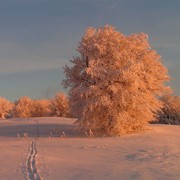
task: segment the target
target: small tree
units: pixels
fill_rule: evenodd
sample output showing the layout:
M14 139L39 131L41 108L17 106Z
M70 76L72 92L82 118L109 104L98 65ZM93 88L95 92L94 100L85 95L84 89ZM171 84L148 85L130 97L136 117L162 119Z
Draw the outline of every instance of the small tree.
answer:
M2 97L0 97L0 118L4 119L9 116L10 116L11 111L13 107L13 103L12 103L4 98Z
M33 100L31 112L32 117L46 117L50 115L50 100L44 99L40 99L42 100Z
M74 116L78 118L78 124L80 128L89 129L102 129L106 134L113 135L128 133L139 130L142 130L148 122L154 118L154 112L161 107L161 101L159 101L157 97L163 95L168 89L164 84L164 82L169 80L167 70L161 63L161 59L157 52L150 47L147 35L143 33L126 36L115 30L115 28L108 25L100 29L88 28L77 49L81 56L73 58L71 67L66 66L64 70L67 78L63 81L64 88L69 88L69 93L72 111Z
M54 98L54 99L51 100L51 115L53 116L64 117L68 117L69 115L70 108L69 107L69 101L67 97L67 96L62 93L57 93Z
M31 109L32 111L33 99L32 101L29 97L23 96L25 97L21 97L19 100L15 101L15 104L13 112L13 117L20 118L25 118L30 117L32 116Z
M162 103L163 101L163 106L161 110L158 111L157 116L157 120L161 123L165 124L169 124L180 125L180 97L178 96L173 96L168 94L168 95L163 96L161 99Z

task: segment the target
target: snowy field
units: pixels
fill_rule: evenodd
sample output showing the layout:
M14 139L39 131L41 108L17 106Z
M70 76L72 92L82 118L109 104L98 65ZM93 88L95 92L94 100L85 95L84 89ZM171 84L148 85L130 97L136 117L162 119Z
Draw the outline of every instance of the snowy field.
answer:
M120 137L96 137L90 138L84 133L79 133L75 131L74 119L56 118L32 118L28 119L20 119L0 120L0 179L3 180L39 179L50 180L70 179L75 180L81 179L86 180L90 179L97 180L111 180L115 179L122 180L150 180L154 179L163 180L180 180L180 126L162 125L150 125L150 130L137 134L133 134Z

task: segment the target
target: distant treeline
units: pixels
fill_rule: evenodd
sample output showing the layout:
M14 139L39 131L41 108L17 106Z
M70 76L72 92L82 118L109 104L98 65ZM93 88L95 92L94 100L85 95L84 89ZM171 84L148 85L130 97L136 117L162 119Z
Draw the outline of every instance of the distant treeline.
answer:
M19 118L38 117L45 117L49 116L54 117L52 116L65 117L69 117L70 115L69 101L68 97L64 94L60 92L59 92L51 99L41 99L35 100L30 98L26 96L23 96L13 103L2 97L0 97L0 118Z
M26 96L23 96L13 103L2 97L0 97L0 118L4 119L7 118L18 118L39 117L72 117L69 98L64 94L60 92L59 92L51 99L32 99ZM156 112L155 121L156 122L164 124L171 124L180 125L180 96L166 95L160 99L163 105L161 109Z

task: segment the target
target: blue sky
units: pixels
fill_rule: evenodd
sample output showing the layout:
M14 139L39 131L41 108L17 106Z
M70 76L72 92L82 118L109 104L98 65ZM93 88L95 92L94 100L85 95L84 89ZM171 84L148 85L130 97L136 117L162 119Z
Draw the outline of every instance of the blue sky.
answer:
M74 56L78 55L75 50L85 31L88 27L92 26L97 28L109 24L115 26L121 32L127 35L134 33L144 32L148 34L152 46L162 56L163 62L168 68L172 79L170 84L174 90L176 95L180 95L180 35L180 13L179 9L180 5L180 0L0 0L0 96L13 101L22 96L28 96L35 99L44 98L51 98L58 91L65 91L61 85L61 81L64 77L63 72L63 66Z

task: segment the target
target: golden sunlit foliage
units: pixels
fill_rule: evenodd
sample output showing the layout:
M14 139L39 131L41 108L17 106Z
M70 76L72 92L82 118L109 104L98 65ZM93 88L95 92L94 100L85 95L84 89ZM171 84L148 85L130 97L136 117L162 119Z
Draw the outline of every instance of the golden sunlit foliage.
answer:
M154 112L161 107L161 102L156 98L167 92L168 88L163 83L169 80L169 78L167 69L161 64L161 58L156 51L151 48L148 41L148 36L143 33L127 36L117 31L113 26L106 25L106 26L98 29L92 28L88 28L76 50L80 53L80 57L74 57L72 61L71 59L72 67L64 67L66 78L63 82L64 87L69 89L70 101L73 115L77 118L79 127L86 130L93 129L98 129L102 130L109 135L119 135L136 131L142 130L148 122L154 118Z
M33 100L33 102L31 110L31 116L34 117L45 117L49 116L51 112L50 109L50 100L45 99L42 99L38 100Z
M14 117L19 118L38 117L59 116L57 117L68 117L69 115L69 101L67 96L66 96L62 93L57 93L53 99L43 99L35 100L31 99L28 97L27 96L19 98L19 100L15 101L13 111L11 112L11 116Z
M69 100L67 96L66 96L62 93L57 93L53 99L51 101L50 108L52 117L53 116L64 117L68 117L69 115Z
M26 96L22 97L19 100L15 101L15 104L13 112L13 117L18 118L27 118L32 116L31 111L31 110L33 106L33 100Z
M10 116L11 111L13 107L13 103L12 103L9 101L2 97L0 97L0 118L4 118L3 119L9 116Z

